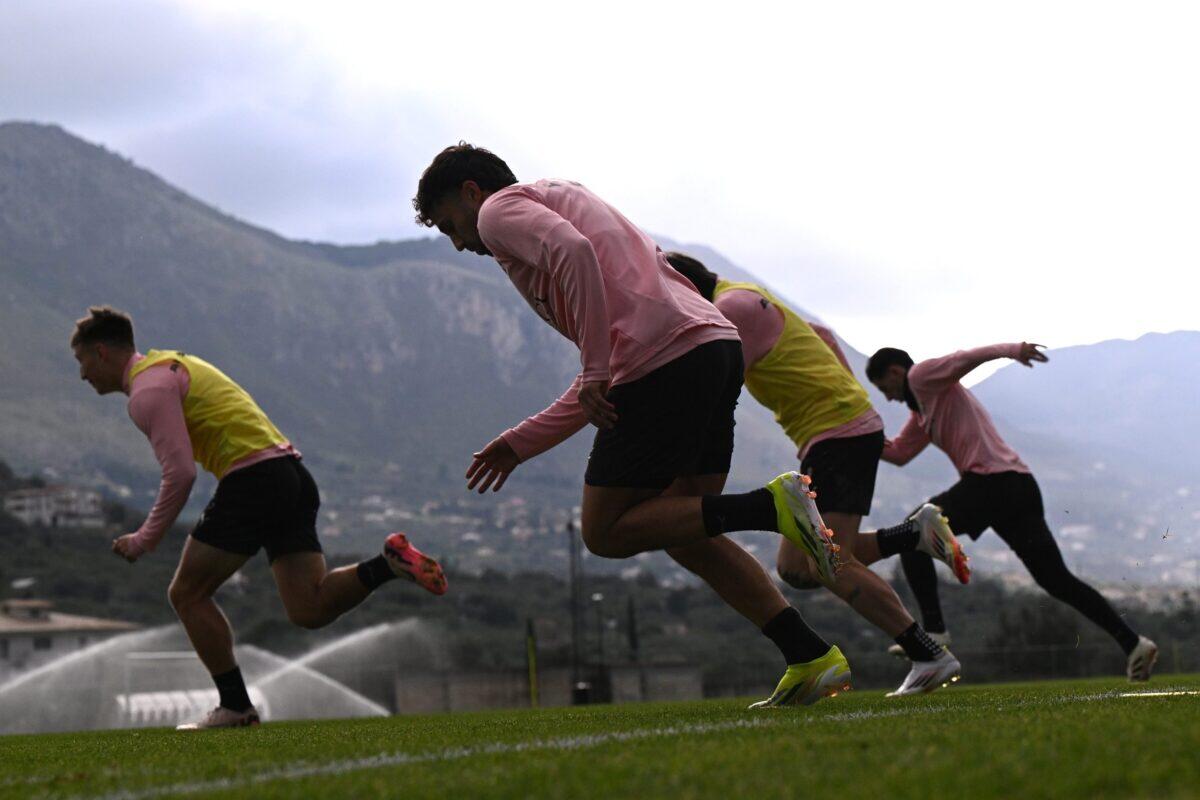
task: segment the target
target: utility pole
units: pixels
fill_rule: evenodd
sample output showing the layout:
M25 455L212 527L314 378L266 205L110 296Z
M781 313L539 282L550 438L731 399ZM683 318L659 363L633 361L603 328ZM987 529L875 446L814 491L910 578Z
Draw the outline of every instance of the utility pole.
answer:
M539 696L536 635L532 618L527 618L526 631L526 651L529 695L531 707L537 708L539 704Z
M565 525L568 539L569 569L569 609L571 621L571 670L572 704L586 704L589 700L589 684L583 680L581 652L583 613L582 601L583 591L583 577L580 559L579 541L574 518Z
M635 603L633 594L628 595L627 610L627 630L629 653L630 660L638 672L639 698L643 701L648 700L648 683L645 668L642 662L640 652L640 642L638 634Z
M627 596L627 635L630 660L635 663L640 663L640 645L637 626L636 611L633 594Z

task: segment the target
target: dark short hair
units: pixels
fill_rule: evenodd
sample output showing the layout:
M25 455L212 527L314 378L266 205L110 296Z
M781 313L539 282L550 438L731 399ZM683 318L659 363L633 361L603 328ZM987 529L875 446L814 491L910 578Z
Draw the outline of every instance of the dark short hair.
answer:
M907 370L915 363L907 352L896 348L885 347L878 350L868 359L866 366L866 373L869 380L873 382L879 379L888 368L893 365L900 365Z
M417 211L416 222L430 228L433 224L431 217L433 208L448 194L458 190L465 181L473 181L486 191L492 192L517 183L516 177L504 161L488 150L461 141L456 145L450 146L441 151L424 171L419 181L416 195L413 199L413 207Z
M89 306L88 315L77 320L70 342L72 348L79 346L98 343L134 349L134 332L132 319L128 314L110 306Z
M714 300L715 286L719 279L718 275L708 270L703 263L692 257L679 252L672 251L664 254L673 268L690 280L704 298L710 301Z

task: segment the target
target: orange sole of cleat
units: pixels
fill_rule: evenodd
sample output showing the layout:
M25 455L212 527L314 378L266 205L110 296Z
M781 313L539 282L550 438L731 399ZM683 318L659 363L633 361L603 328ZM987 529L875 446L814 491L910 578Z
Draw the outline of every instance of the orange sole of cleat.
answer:
M964 553L960 545L956 542L954 546L952 555L953 567L952 571L961 584L965 585L969 583L971 575L971 570L968 563L969 559Z
M827 690L825 696L830 698L835 697L840 693L850 692L852 689L851 683L846 683L839 687L835 687Z

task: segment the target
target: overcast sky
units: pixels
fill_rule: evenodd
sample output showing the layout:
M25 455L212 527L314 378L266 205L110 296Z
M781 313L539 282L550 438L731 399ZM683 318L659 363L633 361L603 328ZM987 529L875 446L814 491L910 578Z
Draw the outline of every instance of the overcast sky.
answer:
M1061 346L1184 328L1200 330L1200 102L1200 13L1189 3L765 3L521 3L193 2L6 0L0 19L0 118L52 122L128 156L206 202L290 237L352 243L428 235L412 223L410 201L421 169L440 148L462 138L499 152L522 180L560 176L583 181L649 231L714 247L826 320L860 350L903 345L919 358L990 341L1026 339Z

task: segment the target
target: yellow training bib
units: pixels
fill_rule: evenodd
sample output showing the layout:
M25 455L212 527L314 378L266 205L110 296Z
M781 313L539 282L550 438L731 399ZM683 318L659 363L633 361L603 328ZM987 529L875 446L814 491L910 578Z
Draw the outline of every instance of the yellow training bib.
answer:
M813 436L851 421L872 408L869 398L865 390L810 325L764 288L754 284L733 282L720 279L714 290L714 301L724 292L737 289L748 290L758 294L783 313L784 328L776 344L765 356L747 369L745 383L752 396L775 414L776 419L800 450Z
M178 362L186 368L190 377L190 387L183 403L184 416L195 459L204 468L220 479L234 463L256 452L288 442L246 391L218 369L202 359L177 351L150 350L145 359L131 367L130 382L144 370L165 362Z

